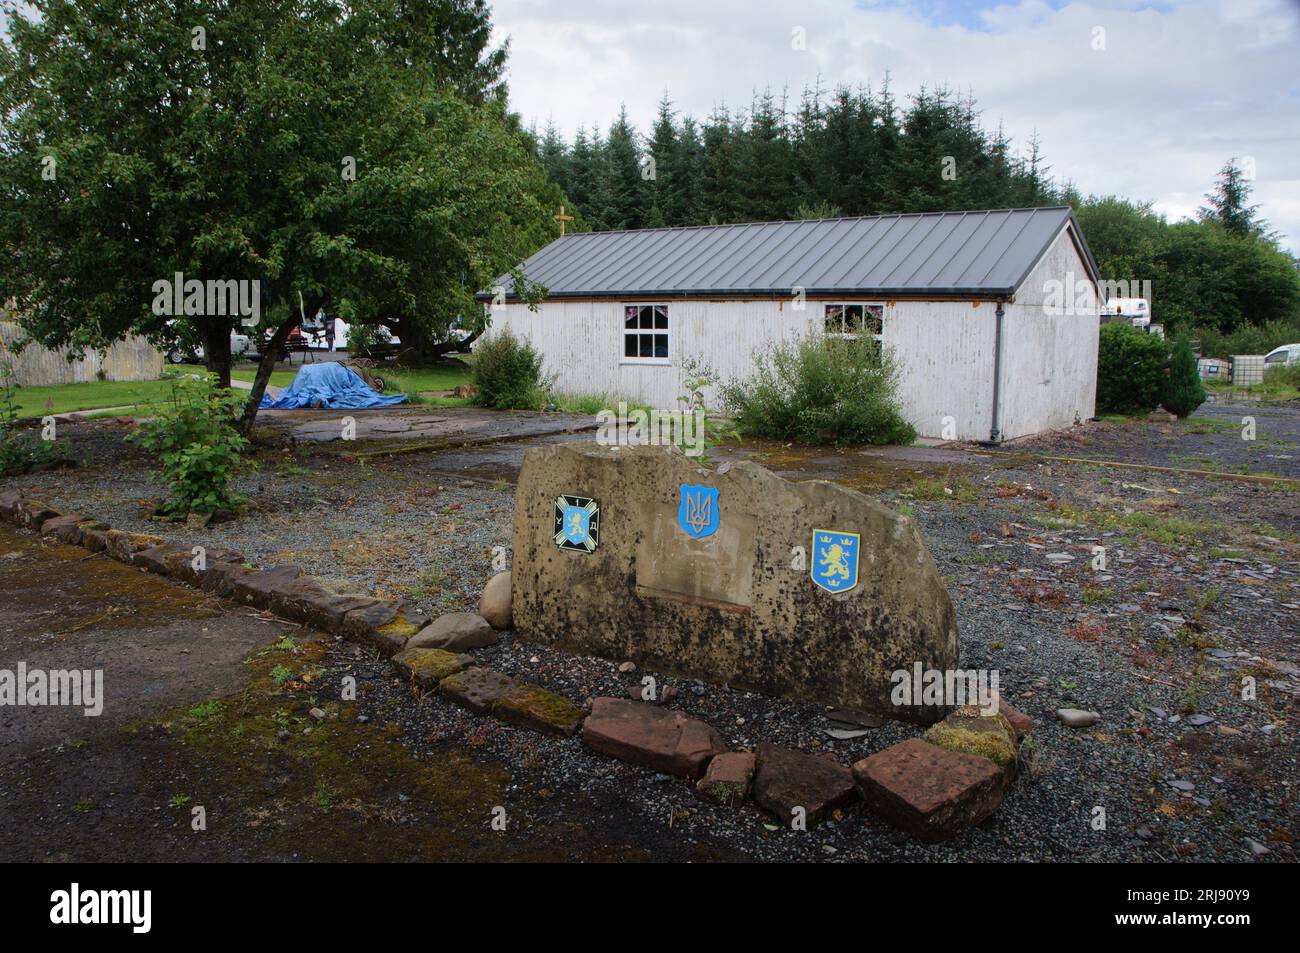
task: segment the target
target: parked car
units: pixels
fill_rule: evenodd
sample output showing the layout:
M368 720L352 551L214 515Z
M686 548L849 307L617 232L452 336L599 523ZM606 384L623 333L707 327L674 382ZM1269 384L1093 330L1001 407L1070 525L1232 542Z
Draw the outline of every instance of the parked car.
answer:
M187 329L178 328L174 322L168 322L170 328L176 329L177 341L166 353L166 360L173 365L186 364L203 364L206 359L205 349L201 343L182 339L193 333ZM231 329L230 336L232 359L236 360L249 357L252 344L250 336L236 329Z
M1296 364L1300 364L1300 343L1278 346L1265 356L1264 361L1266 368Z

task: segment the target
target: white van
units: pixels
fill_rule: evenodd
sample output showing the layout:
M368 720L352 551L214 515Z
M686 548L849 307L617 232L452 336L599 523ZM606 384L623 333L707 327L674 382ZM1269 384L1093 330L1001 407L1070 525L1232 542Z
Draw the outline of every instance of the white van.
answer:
M1135 327L1148 327L1151 321L1150 305L1148 300L1144 298L1112 298L1104 302L1101 308L1101 315L1103 322L1119 317L1129 318Z
M1268 353L1264 358L1265 368L1296 364L1300 364L1300 342L1277 347Z

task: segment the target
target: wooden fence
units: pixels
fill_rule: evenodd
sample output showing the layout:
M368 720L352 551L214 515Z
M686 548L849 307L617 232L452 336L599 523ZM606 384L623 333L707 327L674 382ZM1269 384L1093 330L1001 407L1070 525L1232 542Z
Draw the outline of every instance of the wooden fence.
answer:
M0 358L12 364L13 382L20 386L45 386L101 380L120 381L154 380L160 376L163 368L163 355L143 338L133 336L117 342L102 352L87 351L81 359L68 361L66 349L52 350L30 342L18 352L15 348L26 336L15 322L0 320Z

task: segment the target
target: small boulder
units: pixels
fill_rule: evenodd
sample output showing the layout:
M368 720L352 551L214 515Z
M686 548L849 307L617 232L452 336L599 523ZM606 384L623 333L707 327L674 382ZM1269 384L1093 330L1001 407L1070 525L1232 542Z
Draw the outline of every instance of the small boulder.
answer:
M379 601L372 597L353 594L336 594L314 577L303 576L277 589L272 595L271 608L276 614L324 632L340 635L346 615L353 610L367 607Z
M0 516L12 521L16 521L16 510L18 502L23 498L23 494L21 490L5 490L0 492Z
M1017 734L1004 714L984 715L978 707L966 706L951 713L941 722L930 727L923 736L927 742L949 751L965 753L987 758L1009 773L1014 770L1017 754Z
M54 536L61 542L68 545L80 546L84 544L84 533L89 528L107 528L107 524L103 524L93 519L83 517L71 524L65 523L60 520L55 520Z
M252 570L248 569L242 562L214 562L208 561L206 571L200 576L199 583L201 589L225 597L232 596L235 584L243 577L251 574Z
M119 530L109 530L105 538L105 551L113 558L121 562L131 565L135 565L134 558L136 554L148 549L163 545L164 540L156 536Z
M693 780L700 779L710 759L726 750L720 734L705 722L649 704L619 698L601 697L593 700L592 711L583 724L583 740L592 750L665 773Z
M90 520L80 524L80 545L94 553L106 551L108 533L112 531L109 524L96 520Z
M869 810L926 843L937 843L981 822L994 813L1002 802L1004 792L1003 773L990 759L943 749L914 737L855 763L852 772L859 791Z
M418 648L408 648L393 655L392 662L404 676L426 690L434 689L442 680L467 668L473 661L470 655L460 655L438 649Z
M539 686L517 683L505 690L493 703L491 711L494 716L505 722L545 734L568 736L574 735L582 723L585 712L568 700Z
M479 613L494 629L501 630L512 628L512 606L511 573L507 571L495 575L487 582L481 595Z
M294 565L287 565L252 571L234 578L231 585L231 596L238 601L269 611L277 591L303 576L301 568Z
M76 545L80 538L79 524L85 520L84 516L75 513L62 515L45 520L40 527L41 536L51 536L71 545Z
M488 714L497 700L516 684L512 678L502 673L478 667L472 667L443 679L439 686L439 691L454 702L479 714Z
M418 615L407 600L380 600L371 605L349 610L344 616L341 628L343 635L348 639L373 648L386 658L407 647L410 638L428 623L427 618Z
M14 520L21 526L39 531L43 524L48 520L58 517L61 513L44 502L24 497L17 500L13 506Z
M795 815L795 808L802 808L808 825L816 825L835 809L847 805L857 798L851 770L829 758L764 743L759 745L753 789L755 802L789 826Z
M1068 727L1075 728L1089 727L1100 720L1100 714L1095 712L1072 708L1063 708L1056 711L1057 718Z
M133 564L156 574L170 576L171 574L168 564L168 559L178 557L189 557L189 549L167 543L138 552L134 557Z
M457 612L443 615L424 628L408 642L408 647L439 648L455 652L495 645L499 638L498 634L482 616L474 613Z
M998 713L1004 717L1015 731L1018 741L1026 735L1032 732L1033 720L1030 716L1022 712L1003 699L998 698Z
M716 756L709 762L704 775L696 784L697 793L703 799L726 806L734 807L744 802L750 792L756 765L756 755L751 752L724 752Z

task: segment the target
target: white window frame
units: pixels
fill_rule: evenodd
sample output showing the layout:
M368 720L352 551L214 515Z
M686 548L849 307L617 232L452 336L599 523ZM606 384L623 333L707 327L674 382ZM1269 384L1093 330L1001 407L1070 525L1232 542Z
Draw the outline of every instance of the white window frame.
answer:
M885 303L878 301L824 301L822 311L822 328L824 333L844 338L855 338L861 336L862 332L849 332L842 330L838 332L827 331L825 325L828 310L833 307L843 307L862 306L864 322L869 309L878 308L880 317L881 328L880 333L870 335L879 345L883 346L883 337L886 309ZM841 329L844 326L841 311Z
M624 302L620 307L620 364L633 365L672 366L673 343L672 326L674 318L668 302ZM661 334L667 338L667 357L626 356L626 341L629 336L638 337L643 334L657 336ZM652 316L655 308L663 308L667 319L667 327L663 329L652 327L631 329L626 326L627 308L638 308L638 325L642 308L650 308Z

